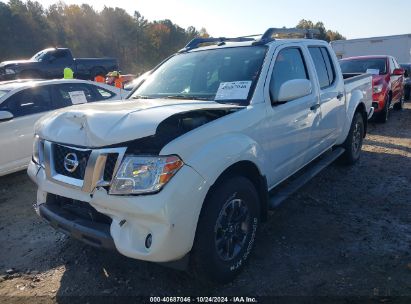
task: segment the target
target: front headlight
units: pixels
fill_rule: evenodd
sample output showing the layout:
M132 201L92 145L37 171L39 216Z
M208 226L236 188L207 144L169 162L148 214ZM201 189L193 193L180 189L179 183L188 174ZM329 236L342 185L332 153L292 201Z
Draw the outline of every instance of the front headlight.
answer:
M33 142L33 153L32 157L34 162L44 168L44 140L41 140L38 135L35 135Z
M122 162L118 171L117 172L109 191L110 194L137 194L155 192L160 190L177 172L183 165L182 159L176 156L126 156Z
M16 72L16 71L10 68L6 68L5 71L6 74L10 75L11 74L15 74Z
M383 85L381 84L379 85L374 85L373 88L373 93L376 94L381 93L383 88Z

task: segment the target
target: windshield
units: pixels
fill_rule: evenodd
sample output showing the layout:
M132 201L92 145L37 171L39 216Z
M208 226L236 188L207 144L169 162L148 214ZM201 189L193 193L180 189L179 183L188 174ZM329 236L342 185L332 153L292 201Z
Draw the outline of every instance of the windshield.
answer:
M0 98L8 93L10 90L0 90Z
M261 69L267 48L264 46L246 46L248 47L227 48L207 50L188 53L177 54L168 60L155 71L148 78L129 98L169 98L184 99L215 100L218 102L235 103L244 105L248 104L252 94Z
M43 50L36 53L33 57L32 56L30 60L36 61L40 62L44 60L46 53L47 55L47 50Z
M373 74L382 75L386 74L386 58L366 58L360 59L340 60L340 64L342 71L342 73L347 74L361 74L366 73Z

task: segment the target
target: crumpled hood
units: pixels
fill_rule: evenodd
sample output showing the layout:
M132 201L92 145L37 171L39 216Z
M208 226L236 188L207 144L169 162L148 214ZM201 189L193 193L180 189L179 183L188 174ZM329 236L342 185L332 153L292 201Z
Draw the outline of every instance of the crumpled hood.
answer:
M148 136L155 135L157 126L164 120L175 114L194 110L205 109L220 109L235 108L238 106L217 103L213 101L204 101L157 99L149 100L135 100L111 102L100 102L73 106L55 111L45 116L38 121L35 126L35 133L44 139L55 142L85 147L103 147L129 141Z

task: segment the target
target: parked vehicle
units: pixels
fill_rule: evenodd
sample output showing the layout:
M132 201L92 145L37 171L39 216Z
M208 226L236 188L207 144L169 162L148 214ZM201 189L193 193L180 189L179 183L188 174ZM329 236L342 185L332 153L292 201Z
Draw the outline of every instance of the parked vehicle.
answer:
M34 132L34 125L36 121L50 111L80 103L119 99L123 98L127 93L116 88L103 84L94 83L89 81L75 80L22 80L16 81L0 82L0 144L1 148L0 159L0 176L21 170L26 168L31 158Z
M353 57L340 60L341 69L344 75L356 75L365 73L369 73L373 75L373 105L378 121L385 123L388 119L389 111L393 106L396 109L402 109L404 101L403 80L404 82L404 70L399 65L394 57L390 56L364 56L362 57Z
M33 157L27 173L38 186L36 211L54 227L91 245L115 249L124 255L136 259L177 264L181 267L190 260L190 266L198 276L218 281L229 281L240 271L249 258L260 222L266 219L268 209L276 206L323 168L340 156L351 165L360 158L362 142L367 130L367 118L373 113L371 75L356 76L344 81L336 56L326 42L306 39L278 40L272 38L277 29L270 29L260 38L196 38L182 50L158 66L132 94L129 101L121 103L84 105L53 113L37 123ZM279 184L290 176L294 177L287 185Z
M397 35L381 37L377 37L357 39L341 40L332 41L331 45L339 59L361 56L371 55L388 55L394 57L400 62L411 62L411 34L407 34L403 35Z
M69 67L74 71L75 78L80 79L88 79L93 80L96 75L105 76L109 71L118 70L118 66L117 59L113 58L73 58L71 51L67 48L49 48L36 53L33 57L28 60L7 61L0 63L0 80L7 80L19 78L42 78L46 79L63 78L63 72L64 68Z
M411 63L407 63L403 64L400 64L401 68L405 69L404 70L404 99L406 100L410 100L411 98Z

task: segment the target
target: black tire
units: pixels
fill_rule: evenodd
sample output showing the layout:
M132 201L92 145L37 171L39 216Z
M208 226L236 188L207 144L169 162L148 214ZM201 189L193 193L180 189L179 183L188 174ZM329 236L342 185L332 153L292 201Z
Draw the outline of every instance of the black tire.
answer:
M105 77L107 75L107 71L103 68L99 67L95 68L93 68L91 72L91 80L94 80L96 76L101 76Z
M208 196L205 202L199 218L194 245L191 254L191 267L196 277L204 282L213 283L225 283L230 281L241 271L248 260L254 244L255 238L259 223L260 206L259 197L255 188L251 181L244 177L237 176L230 177L217 185Z
M388 121L389 115L390 99L391 98L387 97L385 103L384 108L379 114L378 112L377 121L381 123L386 123Z
M411 89L411 87L410 87L406 89L405 88L404 95L405 101L410 101Z
M360 112L356 112L353 118L349 133L345 141L342 146L345 148L345 152L343 153L342 158L343 162L348 165L352 165L356 163L360 157L362 145L364 137L364 120L363 116Z
M402 95L400 101L395 104L394 105L394 109L397 110L402 110L404 106L404 95Z
M19 79L42 79L42 77L40 73L36 71L22 71L18 76Z

